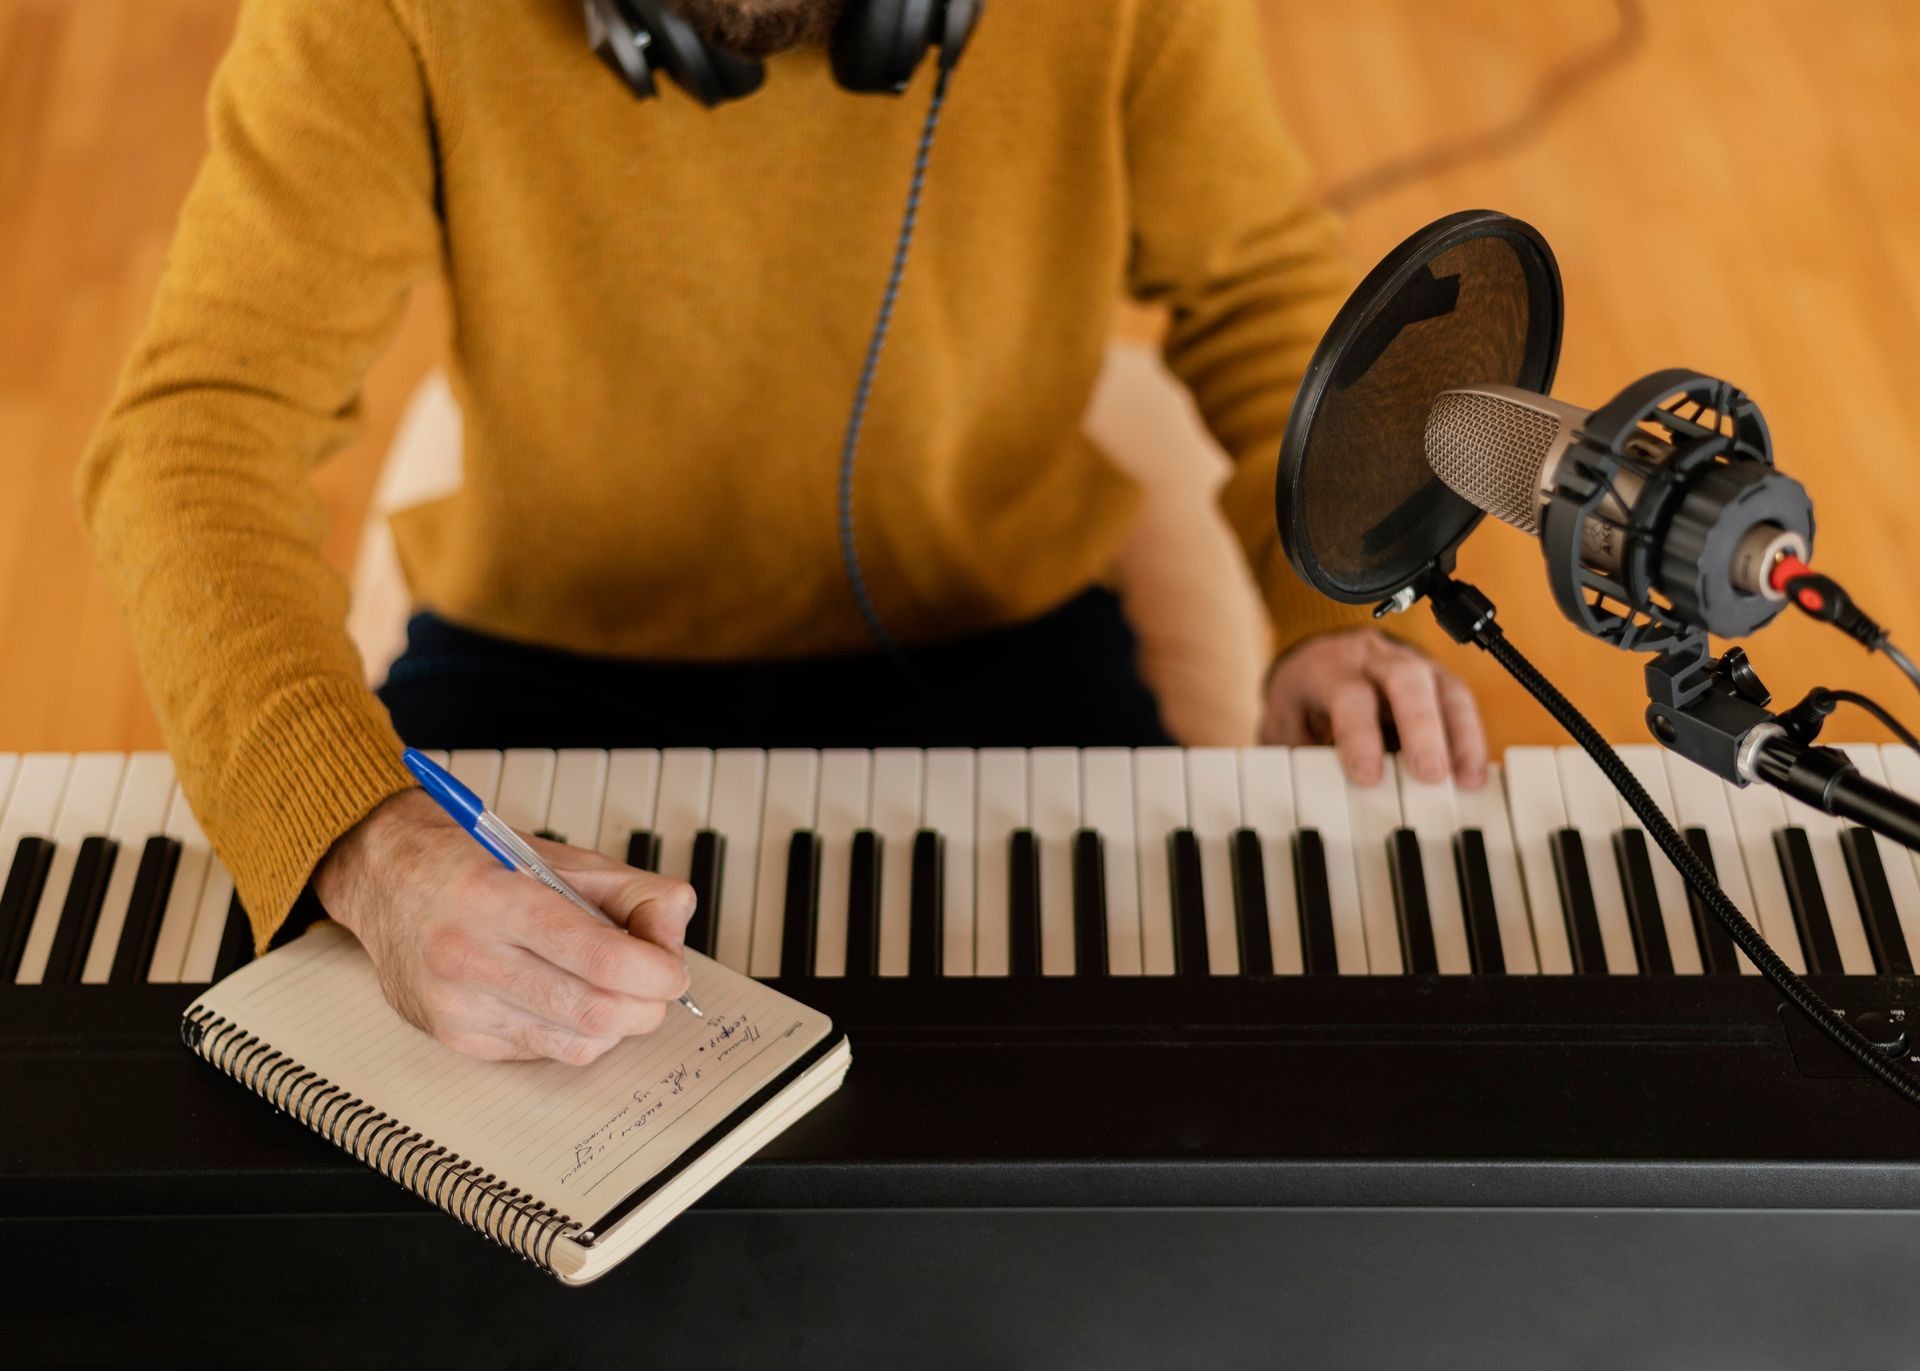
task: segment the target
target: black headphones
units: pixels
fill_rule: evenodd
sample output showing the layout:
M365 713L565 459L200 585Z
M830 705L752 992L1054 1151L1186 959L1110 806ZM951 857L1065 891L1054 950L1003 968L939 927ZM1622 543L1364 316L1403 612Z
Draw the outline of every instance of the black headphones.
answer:
M594 51L639 99L658 95L655 71L662 70L702 104L712 107L753 94L765 80L763 65L713 48L664 0L584 0L589 38ZM938 48L943 69L956 65L975 27L983 0L850 0L831 41L831 62L837 82L851 92L897 94L905 90L929 49Z

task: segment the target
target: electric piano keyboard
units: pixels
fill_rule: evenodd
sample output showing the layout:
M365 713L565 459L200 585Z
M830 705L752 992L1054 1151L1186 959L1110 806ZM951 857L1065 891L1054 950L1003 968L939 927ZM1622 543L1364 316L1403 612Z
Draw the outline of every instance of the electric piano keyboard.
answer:
M853 1037L856 1063L844 1089L602 1286L565 1295L225 1082L177 1046L177 1017L194 993L251 955L245 917L161 754L0 757L0 1086L13 1118L0 1132L0 1230L46 1259L16 1281L0 1319L33 1346L104 1358L124 1350L74 1282L106 1239L129 1269L201 1273L113 1296L161 1346L272 1347L272 1298L234 1289L262 1269L292 1298L350 1297L401 1340L422 1321L493 1355L648 1351L703 1356L718 1325L732 1328L744 1365L909 1364L930 1338L983 1364L1266 1365L1240 1332L1349 1314L1354 1346L1413 1355L1441 1340L1492 1355L1533 1324L1612 1363L1699 1365L1746 1346L1753 1365L1796 1347L1831 1353L1790 1311L1829 1294L1906 1311L1903 1253L1920 1239L1920 1119L1777 1004L1581 753L1515 748L1480 791L1420 783L1393 767L1381 786L1349 787L1326 749L460 752L442 759L512 824L692 881L700 896L691 942L829 1012ZM1645 746L1622 750L1635 772L1785 959L1898 1052L1919 997L1920 871L1907 851L1759 788L1736 790ZM1920 792L1920 756L1869 746L1848 749L1868 775ZM1920 1333L1903 1311L1862 1326L1858 1349ZM741 1326L734 1313L772 1299L792 1315L781 1326ZM1674 1288L1696 1291L1689 1323L1660 1313ZM316 1332L312 1356L347 1355L356 1344Z

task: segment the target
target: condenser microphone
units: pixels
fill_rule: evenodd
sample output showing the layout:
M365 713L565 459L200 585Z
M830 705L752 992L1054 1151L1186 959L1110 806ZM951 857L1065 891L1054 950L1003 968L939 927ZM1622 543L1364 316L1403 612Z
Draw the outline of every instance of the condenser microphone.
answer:
M1585 567L1617 581L1626 571L1635 530L1654 543L1655 589L1684 606L1701 628L1731 634L1749 631L1756 611L1770 617L1785 601L1784 591L1773 585L1773 569L1789 558L1805 562L1811 551L1801 525L1811 523L1806 493L1796 482L1764 463L1684 465L1673 434L1637 424L1624 434L1621 454L1576 524L1576 553ZM1541 538L1547 514L1571 487L1588 490L1587 471L1615 455L1587 436L1596 412L1516 387L1493 384L1446 390L1436 397L1428 417L1424 452L1433 472L1461 498L1531 537ZM1666 518L1657 518L1649 504L1671 505Z

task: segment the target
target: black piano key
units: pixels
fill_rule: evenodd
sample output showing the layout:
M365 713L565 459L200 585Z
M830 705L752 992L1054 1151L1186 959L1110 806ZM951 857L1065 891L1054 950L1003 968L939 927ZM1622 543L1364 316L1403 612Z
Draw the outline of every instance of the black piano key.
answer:
M1739 974L1738 954L1731 937L1724 926L1689 883L1687 893L1691 915L1700 948L1704 970L1709 974ZM1690 849L1711 875L1717 875L1709 833L1704 828L1688 827L1683 835Z
M1564 828L1552 833L1550 841L1563 916L1566 921L1574 970L1579 974L1606 974L1608 969L1583 841L1578 829Z
M939 834L930 830L921 830L916 834L912 854L909 921L909 975L913 977L937 977L943 973L944 922L944 843Z
M1241 828L1232 835L1230 848L1241 973L1248 976L1269 976L1274 973L1268 907L1265 890L1264 861L1259 835L1253 829Z
M1200 851L1196 835L1190 830L1182 829L1169 835L1175 969L1178 974L1205 975L1210 973L1210 958L1207 938L1205 900Z
M563 835L547 828L543 827L535 830L533 837L546 841L563 844L567 843L568 839Z
M657 872L659 868L660 844L658 836L650 831L641 830L630 833L625 859L626 865L637 870Z
M1075 974L1082 976L1102 976L1108 973L1108 923L1103 839L1092 829L1083 829L1076 834L1073 847L1073 887L1075 946Z
M11 983L16 978L30 929L43 893L55 847L52 841L38 836L24 836L18 842L4 888L0 893L0 983Z
M1644 831L1631 827L1624 827L1613 834L1612 845L1622 881L1629 924L1641 973L1656 975L1673 974L1674 966L1665 931L1650 852Z
M109 984L134 984L144 982L149 975L154 947L164 916L182 850L180 842L161 834L148 838L138 866L126 918L109 974Z
M1459 889L1472 969L1475 974L1488 975L1504 974L1506 970L1497 910L1483 832L1475 827L1456 832L1452 845L1456 878Z
M1041 889L1040 852L1037 837L1031 830L1022 829L1013 833L1010 840L1009 877L1009 903L1010 971L1012 975L1039 975L1042 968L1041 945Z
M254 954L254 937L250 921L237 894L230 901L224 930L212 978L217 982L249 962Z
M1438 969L1429 902L1426 893L1424 867L1417 834L1412 829L1398 828L1387 839L1388 862L1399 929L1404 968L1408 974L1437 974Z
M1297 907L1300 912L1304 971L1313 975L1333 975L1339 972L1324 842L1317 830L1309 828L1296 831L1291 840L1295 877Z
M1877 971L1884 975L1911 975L1913 968L1893 897L1872 831L1858 826L1849 826L1841 833L1840 842L1860 909Z
M855 833L851 849L845 974L850 977L878 975L882 843L879 835L870 829Z
M700 830L694 840L689 881L697 897L695 911L686 929L685 945L708 956L712 956L724 874L726 841L724 836L713 830ZM657 864L658 848L656 843L654 856Z
M1773 833L1774 846L1780 864L1796 926L1800 934L1808 973L1813 974L1840 974L1843 970L1828 910L1821 887L1810 843L1803 828L1791 825Z
M108 837L90 836L82 840L42 979L45 984L78 983L91 945L118 850L118 844Z
M794 832L789 843L782 931L780 978L787 979L811 976L815 962L817 919L820 879L820 840L816 834L805 830Z

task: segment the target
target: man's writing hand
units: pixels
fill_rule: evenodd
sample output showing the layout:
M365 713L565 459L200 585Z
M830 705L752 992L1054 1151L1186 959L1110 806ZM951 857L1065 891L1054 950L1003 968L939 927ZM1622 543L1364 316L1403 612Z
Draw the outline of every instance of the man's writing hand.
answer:
M1419 652L1368 628L1308 638L1279 659L1269 679L1261 742L1287 745L1334 744L1350 781L1371 786L1383 777L1388 724L1398 737L1403 765L1420 781L1438 782L1450 773L1468 788L1480 786L1487 776L1487 743L1475 700L1463 682Z
M491 1060L549 1058L575 1064L590 1063L626 1037L653 1032L690 982L682 958L685 928L694 911L694 891L683 882L634 870L589 851L530 839L545 860L582 895L606 911L619 928L595 919L536 882L501 865L450 820L425 794L414 789L388 799L338 842L315 873L315 891L332 918L354 932L375 962L387 1000L409 1021L461 1053Z

